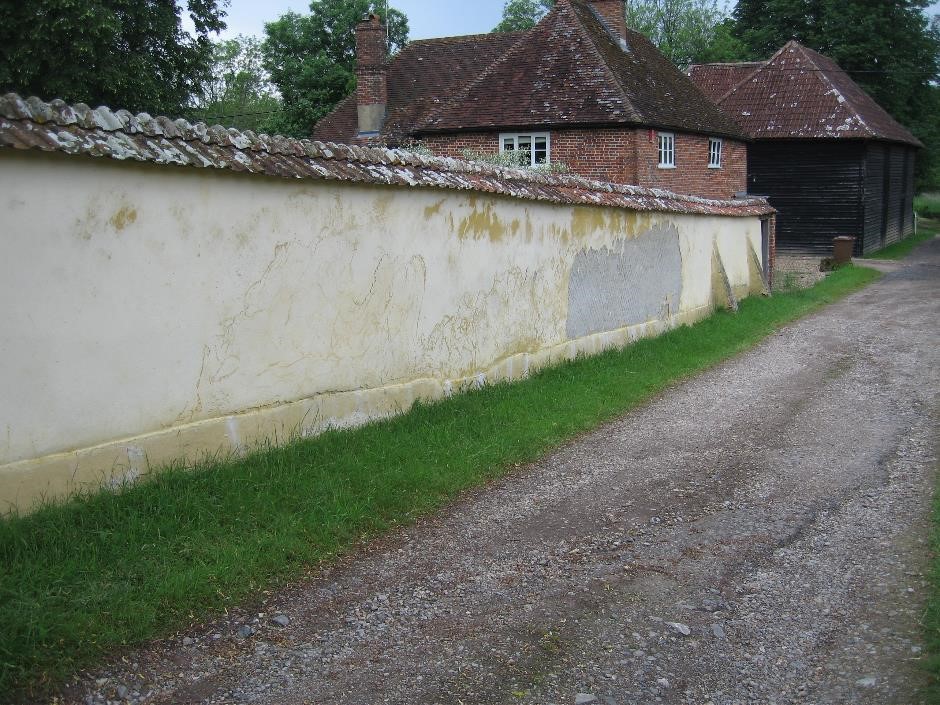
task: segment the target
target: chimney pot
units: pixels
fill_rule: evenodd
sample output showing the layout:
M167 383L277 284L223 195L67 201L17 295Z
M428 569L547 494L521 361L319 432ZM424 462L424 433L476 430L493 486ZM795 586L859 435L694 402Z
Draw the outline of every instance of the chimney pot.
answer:
M358 134L369 136L381 132L386 115L387 97L387 40L385 28L377 15L369 14L356 26L357 78Z

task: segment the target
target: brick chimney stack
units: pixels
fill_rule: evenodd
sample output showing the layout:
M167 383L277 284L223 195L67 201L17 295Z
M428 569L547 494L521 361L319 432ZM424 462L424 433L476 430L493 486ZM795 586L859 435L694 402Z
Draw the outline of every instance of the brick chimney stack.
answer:
M356 25L357 78L358 134L367 137L380 133L383 126L386 114L387 96L387 37L385 28L377 15L371 13Z
M626 0L588 0L589 3L597 13L604 21L610 31L621 41L625 43L627 26L626 19Z

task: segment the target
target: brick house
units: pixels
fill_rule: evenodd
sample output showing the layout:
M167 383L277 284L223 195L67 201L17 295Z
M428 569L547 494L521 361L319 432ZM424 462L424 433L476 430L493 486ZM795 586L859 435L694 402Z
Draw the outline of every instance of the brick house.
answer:
M487 154L513 150L533 164L560 162L579 175L605 181L651 187L714 198L730 198L746 190L746 146L741 129L696 88L692 81L674 66L644 36L627 28L625 0L562 0L530 31L414 41L387 63L385 30L373 15L357 26L357 91L314 127L314 139L346 143L377 143L393 147L420 141L438 156L462 157L465 149Z
M856 235L856 254L870 253L913 233L914 162L921 143L870 97L832 60L792 40L766 61L731 64L692 65L688 73L702 91L716 102L748 136L748 192L766 197L777 210L777 247L784 252L825 254L831 252L833 236Z

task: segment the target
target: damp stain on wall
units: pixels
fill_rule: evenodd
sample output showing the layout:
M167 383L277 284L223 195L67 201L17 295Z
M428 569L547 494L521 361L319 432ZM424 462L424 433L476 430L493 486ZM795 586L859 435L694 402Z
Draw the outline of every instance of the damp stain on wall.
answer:
M108 222L117 232L120 232L130 225L136 222L138 216L136 208L128 206L121 206L111 217Z

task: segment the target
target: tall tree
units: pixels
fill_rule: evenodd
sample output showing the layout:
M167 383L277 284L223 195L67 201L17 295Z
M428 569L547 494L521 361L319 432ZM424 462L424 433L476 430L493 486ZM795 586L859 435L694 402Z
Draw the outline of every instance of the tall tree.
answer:
M214 42L213 49L211 77L204 85L196 107L190 114L191 118L214 124L219 123L240 129L264 130L274 114L280 110L280 101L263 65L260 38L240 36L234 39Z
M723 20L717 23L714 27L707 45L695 59L693 63L725 62L735 62L744 60L749 54L747 46L736 34L735 29L736 25L732 17L726 16Z
M830 57L844 69L884 108L925 142L929 150L919 162L918 174L922 182L940 161L940 141L937 137L935 83L940 77L940 24L935 16L932 22L925 12L929 0L894 0L890 2L873 2L869 0L739 0L734 11L735 33L745 43L749 58L765 59L789 40L794 39Z
M678 66L708 60L715 38L715 29L724 17L716 0L631 0L628 4L627 16L628 26L650 38L663 54Z
M716 37L716 28L726 16L719 7L717 0L631 0L626 3L627 25L646 36L671 60L679 66L694 62L731 59L741 51L737 41L726 30L720 37ZM492 31L501 32L526 30L535 25L555 4L555 0L507 0L504 6L502 20Z
M555 0L506 0L501 21L493 30L493 32L507 32L522 31L532 28L554 5Z
M186 5L194 26L194 35L182 30L182 7L171 0L32 0L28 2L5 2L0 5L0 92L12 91L39 96L44 99L61 98L66 101L172 115L180 114L209 76L212 51L209 35L225 28L223 7L227 0L190 0Z
M269 130L300 137L309 136L314 125L355 89L355 25L369 12L377 13L385 22L384 2L373 0L312 0L309 15L290 13L265 26L266 38L262 46L264 65L281 95L284 109L268 124ZM398 10L390 9L387 18L390 54L397 53L408 41L408 18Z

